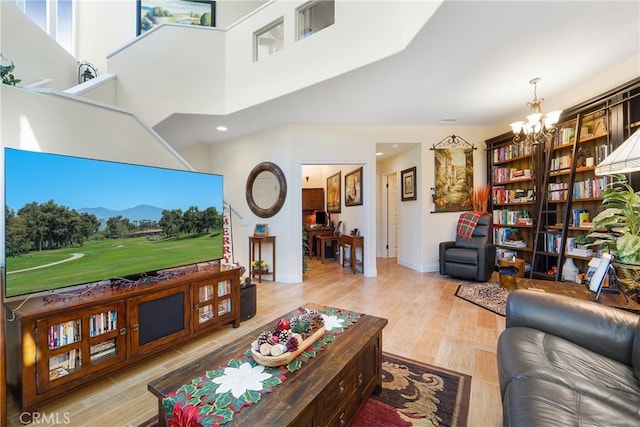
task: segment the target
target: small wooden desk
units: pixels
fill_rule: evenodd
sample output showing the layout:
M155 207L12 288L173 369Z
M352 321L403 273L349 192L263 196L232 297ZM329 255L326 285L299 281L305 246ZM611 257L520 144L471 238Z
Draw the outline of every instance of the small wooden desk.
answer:
M361 249L362 257L361 266L363 274L364 272L364 237L362 236L340 235L340 248L342 255L342 266L345 266L345 255L344 249L346 246L350 246L350 265L354 275L357 271L357 259L356 254L358 246Z
M262 280L262 276L271 276L273 281L276 281L276 236L267 236L263 237L249 236L250 256L249 264L250 274L252 278L257 277L260 284ZM262 261L262 244L264 243L271 244L272 252L272 270L264 273L261 268L254 270L252 263L255 260ZM258 254L257 259L255 256L255 250L257 246Z
M334 259L337 259L336 254L336 250L338 246L340 241L340 237L332 235L317 235L316 240L317 244L321 246L316 249L316 256L320 258L323 265L325 261L325 257L326 243L331 242L333 249Z

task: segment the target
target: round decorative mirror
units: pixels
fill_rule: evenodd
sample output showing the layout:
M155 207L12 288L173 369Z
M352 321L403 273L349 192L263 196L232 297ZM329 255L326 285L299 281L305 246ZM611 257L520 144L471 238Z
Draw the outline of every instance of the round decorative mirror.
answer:
M246 200L252 212L262 218L266 218L274 216L282 207L285 201L287 190L285 176L281 169L275 164L271 162L261 162L251 172L247 180L246 191Z

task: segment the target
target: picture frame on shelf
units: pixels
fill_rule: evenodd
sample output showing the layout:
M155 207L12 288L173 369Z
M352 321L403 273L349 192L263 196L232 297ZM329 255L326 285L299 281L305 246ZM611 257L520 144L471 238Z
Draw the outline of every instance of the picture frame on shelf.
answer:
M611 255L607 253L603 253L600 257L593 257L589 263L589 268L587 272L587 276L591 275L589 282L589 290L593 292L598 293L603 285L612 259Z
M357 206L363 204L362 193L362 178L363 168L361 167L345 175L345 206Z
M341 213L341 172L337 172L337 173L327 178L326 193L327 200L326 202L327 212L332 213Z
M268 225L266 224L256 224L254 230L254 237L268 237Z
M401 201L410 201L417 200L416 175L417 169L415 166L401 171Z

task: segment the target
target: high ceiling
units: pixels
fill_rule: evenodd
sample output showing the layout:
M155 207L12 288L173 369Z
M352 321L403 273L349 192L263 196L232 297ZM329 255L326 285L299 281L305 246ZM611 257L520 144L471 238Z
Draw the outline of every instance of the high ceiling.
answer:
M554 97L633 57L640 58L640 1L530 1L445 1L405 51L391 57L277 99L225 116L175 114L156 125L155 130L177 149L199 143L214 143L289 123L364 125L426 125L457 126L494 125L510 118L528 114L526 103L533 98L531 79L539 76L538 96L546 99L543 110L565 108ZM604 90L615 86L620 82L602 82ZM221 133L215 129L223 124L230 130ZM640 62L637 66L640 77Z

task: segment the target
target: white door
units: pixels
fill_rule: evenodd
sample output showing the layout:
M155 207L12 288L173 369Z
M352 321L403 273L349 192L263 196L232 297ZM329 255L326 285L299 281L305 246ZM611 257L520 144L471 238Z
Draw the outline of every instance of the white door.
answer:
M387 234L387 258L397 258L398 238L398 184L397 173L387 175Z

